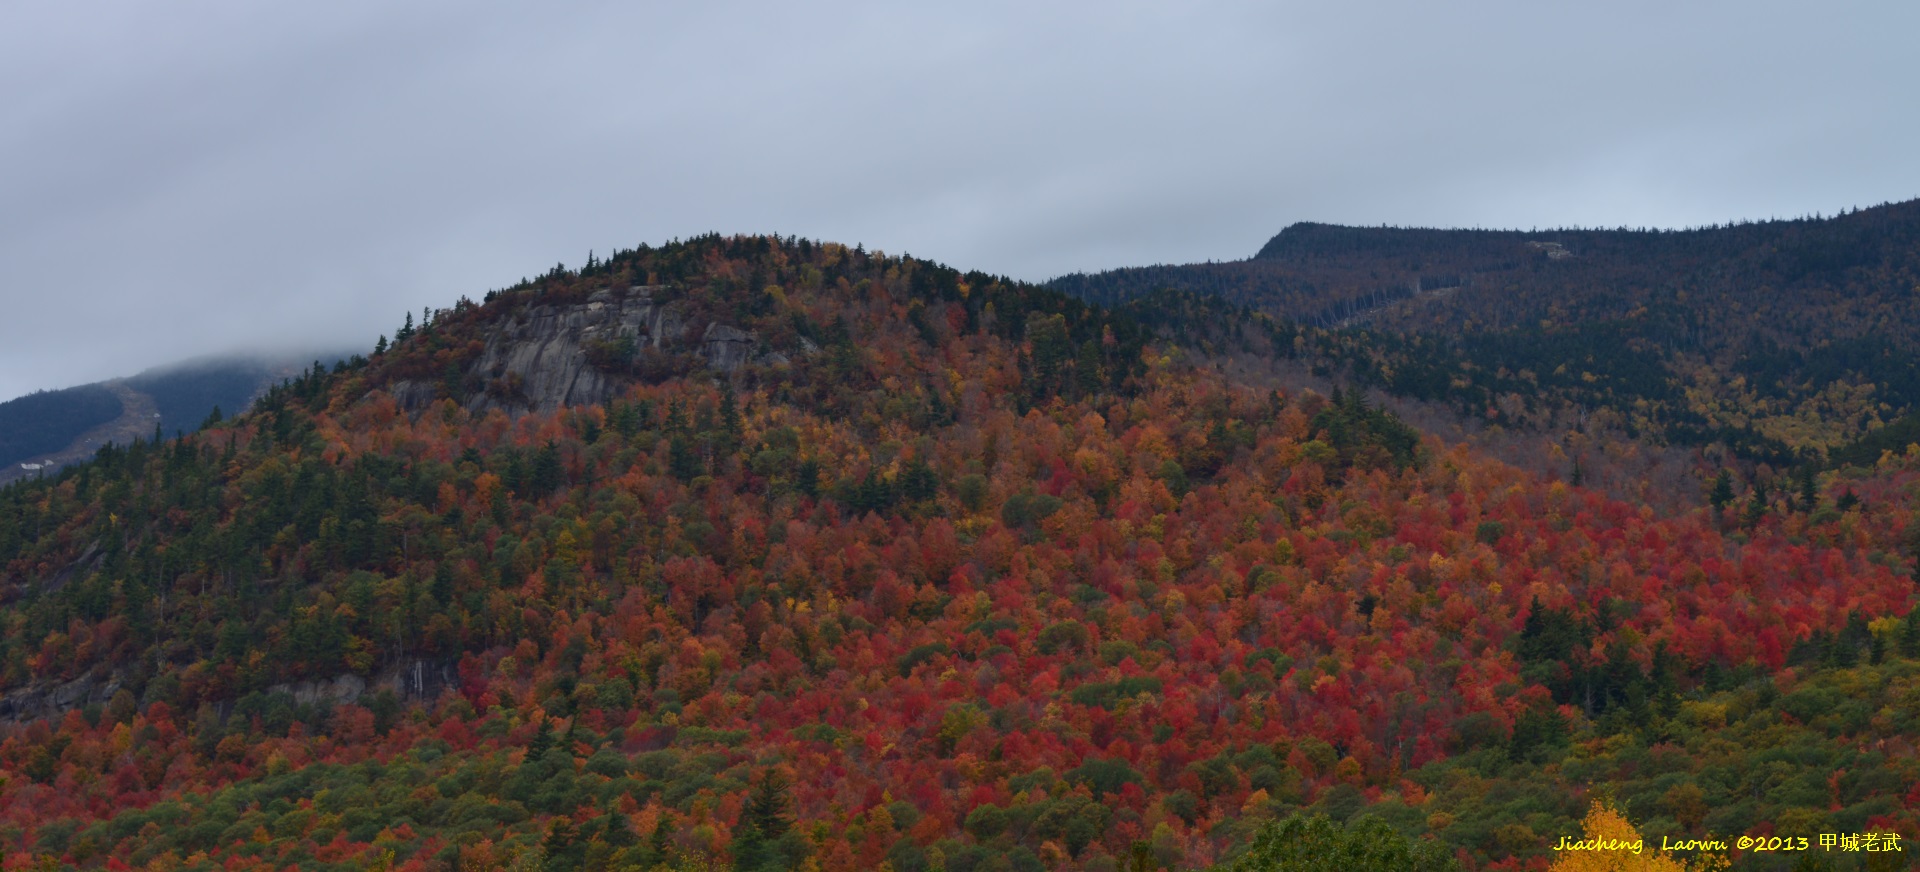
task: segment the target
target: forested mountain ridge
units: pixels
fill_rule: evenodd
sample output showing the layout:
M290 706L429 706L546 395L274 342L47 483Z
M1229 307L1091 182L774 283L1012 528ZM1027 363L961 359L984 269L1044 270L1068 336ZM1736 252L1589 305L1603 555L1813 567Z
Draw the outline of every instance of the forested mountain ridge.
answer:
M0 403L0 481L8 481L21 476L22 464L33 464L37 470L43 457L64 449L82 433L113 421L125 412L125 403L104 385L96 384L54 391L40 391Z
M1212 294L1305 327L1312 338L1301 347L1323 365L1398 395L1447 402L1478 416L1505 404L1527 407L1520 418L1571 409L1603 413L1628 432L1675 445L1726 445L1739 454L1779 464L1814 459L1916 410L1920 396L1920 199L1821 218L1757 222L1688 230L1435 230L1298 224L1283 230L1249 261L1126 269L1055 279L1049 286L1108 306L1166 287Z
M231 355L198 359L146 370L137 375L59 390L43 391L0 403L0 484L43 474L88 457L107 442L129 443L133 438L150 438L154 431L171 434L194 431L218 409L223 415L241 412L265 389L306 366L314 357L304 357L298 365L289 362L285 355ZM319 355L331 361L345 355Z
M1899 456L1722 508L1667 515L1523 472L1420 434L1350 390L1328 396L1247 389L1215 374L1131 315L981 273L806 240L713 236L625 252L408 322L372 356L312 370L267 394L251 413L177 440L114 448L53 478L0 489L0 695L48 683L118 686L102 703L0 728L0 846L9 862L177 868L626 868L1017 869L1205 866L1240 850L1260 822L1300 809L1377 817L1478 867L1540 865L1553 834L1575 832L1591 784L1611 784L1653 833L1782 822L1914 830L1920 766L1908 741L1920 626L1911 607L1920 457ZM578 316L577 366L517 370L500 337ZM597 379L591 404L525 389L536 372ZM410 663L454 677L419 697L379 679ZM1764 754L1766 785L1743 780Z

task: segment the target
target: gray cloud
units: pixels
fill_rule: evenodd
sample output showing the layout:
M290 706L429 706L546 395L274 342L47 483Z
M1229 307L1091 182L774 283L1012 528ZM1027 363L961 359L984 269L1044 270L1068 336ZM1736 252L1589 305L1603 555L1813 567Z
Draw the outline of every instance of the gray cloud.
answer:
M29 2L0 7L0 398L117 375L179 357L246 346L366 346L408 311L478 294L588 253L704 232L781 232L864 244L1030 279L1122 265L1244 257L1295 220L1452 226L1676 226L1821 212L1920 195L1920 165L1911 160L1920 65L1908 46L1920 23L1914 4L1653 3L1035 4L545 4L536 9L484 3Z

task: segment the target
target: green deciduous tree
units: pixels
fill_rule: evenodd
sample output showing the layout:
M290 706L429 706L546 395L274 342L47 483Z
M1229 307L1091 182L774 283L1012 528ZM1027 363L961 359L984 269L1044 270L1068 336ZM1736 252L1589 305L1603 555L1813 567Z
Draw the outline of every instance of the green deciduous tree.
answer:
M1376 818L1362 818L1343 827L1324 817L1303 818L1296 816L1263 826L1245 855L1215 868L1215 872L1440 872L1459 868L1453 857L1438 843L1410 840Z

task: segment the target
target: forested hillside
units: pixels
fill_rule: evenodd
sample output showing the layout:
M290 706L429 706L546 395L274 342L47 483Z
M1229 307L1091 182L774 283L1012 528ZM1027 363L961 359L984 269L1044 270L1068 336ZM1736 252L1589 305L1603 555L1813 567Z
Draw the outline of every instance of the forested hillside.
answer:
M1919 838L1920 612L1913 611L1920 450L1698 510L1667 514L1531 474L1422 434L1354 392L1255 391L1196 364L1204 355L1151 334L1178 315L1099 308L1049 289L876 252L792 239L712 236L621 253L412 320L374 354L301 374L241 416L179 439L112 448L55 478L0 489L0 848L8 867L275 869L699 868L869 870L1204 868L1245 851L1262 825L1300 811L1375 819L1417 846L1410 854L1482 868L1540 868L1604 789L1649 833L1882 830ZM545 409L500 340L533 324L569 324L609 402ZM607 312L646 312L649 333L617 331Z
M79 434L119 417L123 408L121 401L109 390L99 384L52 391L41 391L0 403L0 467L12 467L66 447Z
M1470 416L1532 424L1562 413L1598 414L1630 437L1684 446L1724 445L1740 456L1777 465L1816 461L1920 407L1920 205L1920 199L1822 218L1757 222L1687 230L1433 230L1298 224L1285 229L1248 261L1125 269L1056 279L1051 287L1110 306L1166 288L1209 294L1304 327L1298 350L1319 365L1400 396L1449 403Z
M239 356L210 358L151 369L124 380L127 385L152 399L162 432L169 435L192 431L200 426L217 410L224 416L244 411L256 396L312 361L280 356L264 357ZM329 363L346 355L323 355Z

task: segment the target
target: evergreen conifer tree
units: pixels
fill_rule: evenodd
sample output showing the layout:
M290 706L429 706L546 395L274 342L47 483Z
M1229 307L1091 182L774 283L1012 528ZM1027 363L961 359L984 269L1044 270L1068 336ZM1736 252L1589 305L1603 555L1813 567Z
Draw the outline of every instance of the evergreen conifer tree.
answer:
M787 782L777 771L768 769L755 786L741 815L741 824L734 847L735 869L744 871L777 868L779 859L774 843L792 825L788 815Z
M536 761L545 755L547 751L552 750L556 744L552 731L551 720L543 718L535 734L528 744L525 760L529 762Z
M1764 518L1767 507L1765 493L1763 488L1756 486L1752 492L1742 515L1742 524L1749 527L1755 526Z
M646 847L642 853L641 868L650 869L671 864L674 852L671 840L672 827L666 815L662 813L649 837Z
M1709 501L1716 510L1724 509L1734 498L1731 475L1727 470L1721 469L1714 480L1709 496Z

